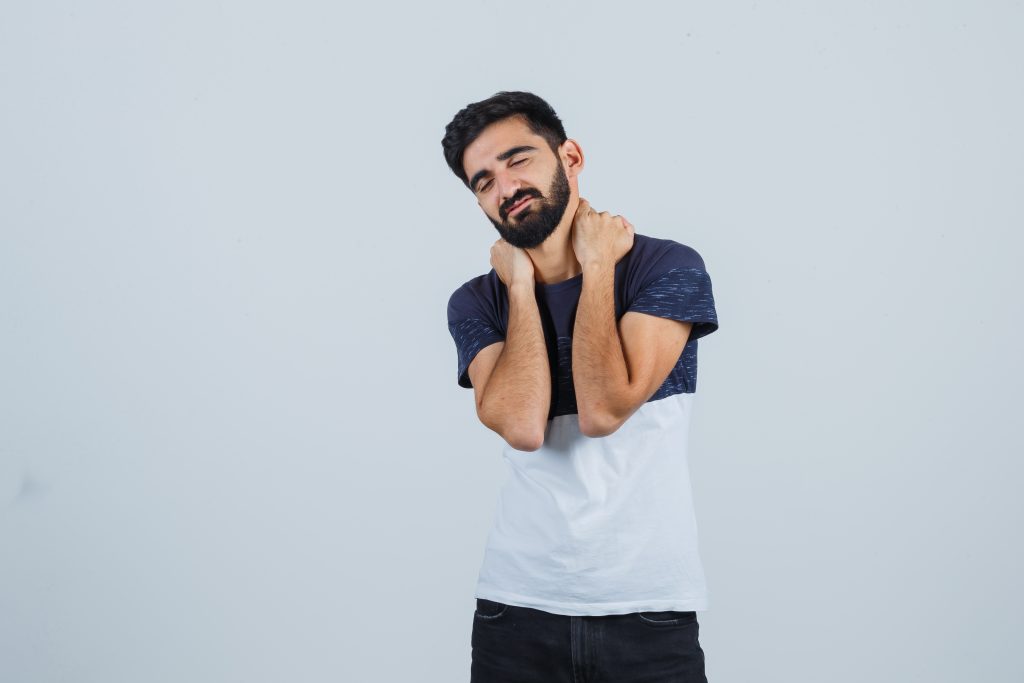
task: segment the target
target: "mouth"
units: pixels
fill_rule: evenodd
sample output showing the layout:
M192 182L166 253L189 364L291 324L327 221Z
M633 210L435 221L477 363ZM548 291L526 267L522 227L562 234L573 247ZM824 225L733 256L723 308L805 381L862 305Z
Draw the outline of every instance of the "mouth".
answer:
M515 214L519 211L531 201L534 197L526 197L510 208L506 215L511 216Z

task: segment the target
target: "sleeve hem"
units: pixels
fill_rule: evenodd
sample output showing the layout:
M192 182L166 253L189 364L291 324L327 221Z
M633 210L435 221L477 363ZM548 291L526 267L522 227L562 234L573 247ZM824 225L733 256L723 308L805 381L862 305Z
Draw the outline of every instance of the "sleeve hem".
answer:
M460 363L457 376L457 382L460 387L469 388L473 388L468 373L468 368L479 351L496 342L504 341L504 337L493 335L476 340L476 348L466 355L464 364Z

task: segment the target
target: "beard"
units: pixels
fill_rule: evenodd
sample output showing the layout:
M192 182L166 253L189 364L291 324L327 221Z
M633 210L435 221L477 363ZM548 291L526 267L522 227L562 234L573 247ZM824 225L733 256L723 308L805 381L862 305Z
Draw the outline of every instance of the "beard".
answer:
M533 248L544 242L557 227L565 213L570 197L570 187L562 165L559 162L546 199L536 190L530 189L519 192L506 203L503 212L526 197L534 197L531 202L508 221L497 221L487 216L504 240L513 246L521 248Z

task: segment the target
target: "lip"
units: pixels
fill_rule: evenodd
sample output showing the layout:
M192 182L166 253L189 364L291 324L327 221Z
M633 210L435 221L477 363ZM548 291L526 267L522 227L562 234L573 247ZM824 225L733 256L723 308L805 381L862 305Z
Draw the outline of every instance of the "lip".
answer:
M508 215L511 216L517 213L526 205L531 201L532 201L533 197L526 197L526 198L522 200L511 209L509 210Z

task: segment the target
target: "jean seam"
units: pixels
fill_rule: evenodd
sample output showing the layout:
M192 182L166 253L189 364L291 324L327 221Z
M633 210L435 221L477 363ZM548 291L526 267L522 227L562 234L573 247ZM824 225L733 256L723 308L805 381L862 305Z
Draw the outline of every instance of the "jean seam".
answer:
M695 617L677 618L665 620L652 619L644 616L643 612L636 612L637 616L646 623L653 624L671 624L688 623L691 621L695 620Z

